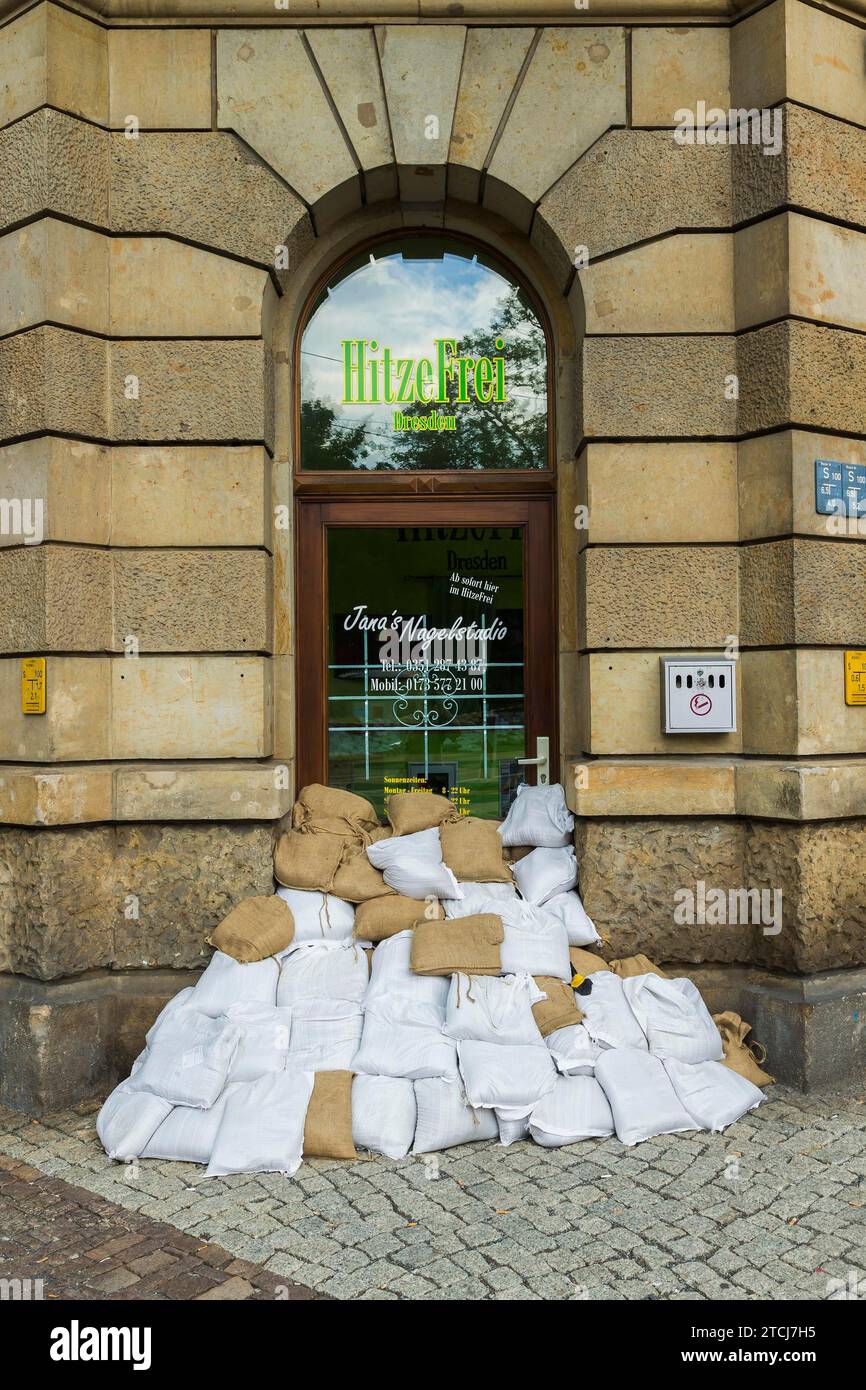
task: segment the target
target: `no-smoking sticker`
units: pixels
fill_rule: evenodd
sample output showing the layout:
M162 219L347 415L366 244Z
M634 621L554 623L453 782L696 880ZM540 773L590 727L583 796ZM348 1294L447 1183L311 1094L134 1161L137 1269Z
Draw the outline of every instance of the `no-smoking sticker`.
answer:
M705 716L712 710L712 701L710 697L703 693L697 693L692 698L690 702L690 708L695 715L700 716Z

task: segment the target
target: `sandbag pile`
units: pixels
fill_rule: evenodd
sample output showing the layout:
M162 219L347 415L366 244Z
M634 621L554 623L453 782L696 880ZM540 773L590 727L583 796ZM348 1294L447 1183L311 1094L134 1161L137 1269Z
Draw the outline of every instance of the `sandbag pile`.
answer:
M239 903L211 936L214 954L195 985L176 994L155 1021L129 1077L108 1097L97 1119L98 1134L111 1159L163 1158L207 1164L208 1176L256 1170L295 1174L304 1155L351 1159L361 1150L397 1159L483 1139L532 1140L548 1148L615 1134L627 1145L664 1133L723 1128L760 1103L769 1078L745 1042L748 1026L731 1012L712 1018L690 979L670 979L642 955L606 963L593 949L601 941L579 898L571 816L561 787L521 787L503 824L458 815L448 798L428 793L399 793L388 800L388 827L379 826L372 804L351 793L314 785L303 790L275 850L276 894Z

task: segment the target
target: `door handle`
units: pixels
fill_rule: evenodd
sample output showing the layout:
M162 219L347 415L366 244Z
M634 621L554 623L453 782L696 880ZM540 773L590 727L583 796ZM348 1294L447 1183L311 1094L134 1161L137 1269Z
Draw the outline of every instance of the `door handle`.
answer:
M541 736L536 739L536 756L532 758L521 758L517 760L519 766L537 766L537 785L549 785L549 747L550 741L548 736Z

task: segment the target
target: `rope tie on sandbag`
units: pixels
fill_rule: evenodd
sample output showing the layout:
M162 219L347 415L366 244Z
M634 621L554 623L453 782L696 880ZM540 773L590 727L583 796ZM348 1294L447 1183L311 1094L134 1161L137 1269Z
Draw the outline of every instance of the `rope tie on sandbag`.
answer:
M473 1126L480 1126L480 1121L477 1112L471 1105L462 1079L458 1082L460 1099L465 1108L469 1109L472 1117Z
M323 900L322 908L320 908L319 916L320 926L322 923L322 914L324 913L325 922L329 933L332 928L329 912L328 899L328 894L323 892L322 896ZM323 929L323 936L326 934Z

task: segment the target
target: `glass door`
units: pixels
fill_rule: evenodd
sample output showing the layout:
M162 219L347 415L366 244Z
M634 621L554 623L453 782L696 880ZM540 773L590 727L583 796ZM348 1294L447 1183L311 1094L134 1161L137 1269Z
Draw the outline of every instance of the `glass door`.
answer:
M535 779L517 760L535 753L535 737L555 734L552 663L555 645L549 499L466 500L460 503L352 502L301 504L299 555L299 773L302 781L319 780L363 794L382 812L388 793L426 787L450 795L462 812L497 818L505 814L519 781ZM321 622L304 599L304 573L321 575L320 600L308 589L310 603L321 602Z

